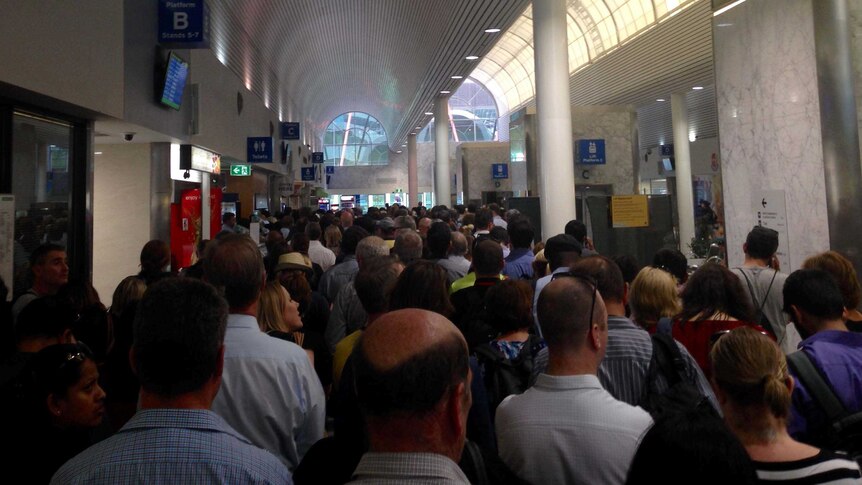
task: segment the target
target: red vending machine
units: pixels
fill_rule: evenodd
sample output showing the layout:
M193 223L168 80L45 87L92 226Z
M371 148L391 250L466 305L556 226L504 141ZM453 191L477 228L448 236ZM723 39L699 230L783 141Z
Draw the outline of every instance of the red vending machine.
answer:
M180 201L171 205L171 240L172 268L181 269L190 266L196 262L195 249L202 236L202 217L201 188L182 191ZM221 229L221 212L222 192L220 188L212 188L210 192L210 234L213 238Z

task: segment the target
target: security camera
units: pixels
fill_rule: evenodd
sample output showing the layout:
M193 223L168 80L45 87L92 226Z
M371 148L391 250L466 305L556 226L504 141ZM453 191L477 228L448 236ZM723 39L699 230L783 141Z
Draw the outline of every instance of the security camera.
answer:
M132 141L136 133L132 132L127 132L129 133L124 133L123 136L124 140L128 142Z
M184 180L185 179L189 179L190 177L190 171L188 170L186 170L183 175Z

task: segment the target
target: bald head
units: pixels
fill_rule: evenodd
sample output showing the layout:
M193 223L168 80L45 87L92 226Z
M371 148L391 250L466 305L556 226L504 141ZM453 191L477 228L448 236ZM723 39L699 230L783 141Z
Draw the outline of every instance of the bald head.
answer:
M368 415L379 417L414 415L423 415L432 411L439 402L445 398L450 388L466 381L468 372L468 352L466 343L457 328L446 318L434 312L416 309L404 309L385 314L365 331L352 357L359 403Z
M546 341L552 353L556 349L577 349L583 346L592 324L596 324L603 329L607 327L607 313L601 295L595 291L592 285L578 278L568 277L564 277L553 280L540 293L537 306L537 315ZM595 294L595 305L591 312L591 306ZM592 323L589 318L592 312Z

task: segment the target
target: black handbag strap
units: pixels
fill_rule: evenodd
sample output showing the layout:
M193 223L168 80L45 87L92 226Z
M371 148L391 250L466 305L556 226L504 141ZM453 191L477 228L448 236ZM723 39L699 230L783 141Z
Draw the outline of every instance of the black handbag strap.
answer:
M798 351L789 355L787 359L788 364L800 381L809 391L823 411L826 413L829 422L835 422L848 415L846 408L837 397L833 390L823 378L808 356L804 351Z

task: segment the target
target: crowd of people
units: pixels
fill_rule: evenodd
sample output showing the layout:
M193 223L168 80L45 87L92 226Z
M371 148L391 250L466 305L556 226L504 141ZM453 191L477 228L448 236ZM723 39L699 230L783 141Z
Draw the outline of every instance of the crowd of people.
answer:
M758 226L747 235L743 266L731 268L715 261L689 272L684 254L665 248L644 268L631 255L611 255L594 246L583 223L575 220L541 242L529 217L496 205L413 208L396 205L366 210L262 212L263 241L258 245L228 213L221 232L198 246L194 265L172 272L169 245L153 240L142 247L139 273L121 280L106 306L90 284L69 272L64 246L47 242L30 252L30 286L2 309L0 403L10 444L7 471L16 483L495 483L566 484L713 483L862 483L858 461L862 454L862 289L850 260L833 251L811 256L797 272L782 273L777 257L778 233Z

